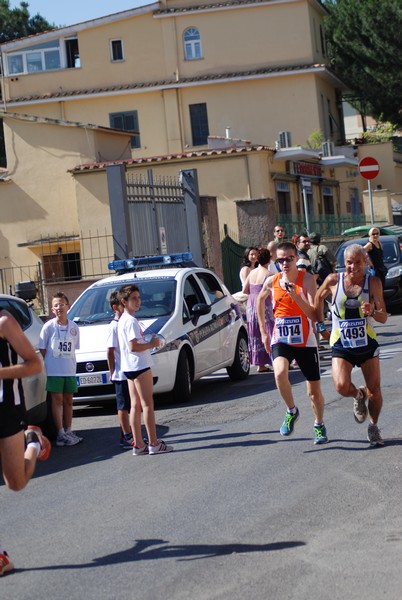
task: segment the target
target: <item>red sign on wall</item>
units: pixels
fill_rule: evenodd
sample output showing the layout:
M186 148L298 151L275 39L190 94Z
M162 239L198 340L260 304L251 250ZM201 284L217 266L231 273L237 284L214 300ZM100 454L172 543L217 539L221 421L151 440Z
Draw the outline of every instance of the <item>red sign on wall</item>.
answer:
M365 157L359 162L358 169L361 176L368 180L374 179L379 173L380 169L378 161L372 157Z

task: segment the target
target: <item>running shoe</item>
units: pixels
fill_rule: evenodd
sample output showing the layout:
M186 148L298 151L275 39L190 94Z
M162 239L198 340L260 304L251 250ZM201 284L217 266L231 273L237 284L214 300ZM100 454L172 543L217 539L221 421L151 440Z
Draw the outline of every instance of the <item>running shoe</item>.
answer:
M320 424L322 425L314 425L314 444L317 445L324 444L328 442L328 439L325 424Z
M146 444L144 446L140 447L134 445L133 448L133 455L136 456L148 455L149 454L148 447Z
M68 437L69 437L74 440L78 440L78 443L82 442L84 438L79 436L74 432L71 430L69 431L65 431L65 435Z
M149 450L149 454L151 455L163 453L168 453L173 451L173 446L169 446L165 444L163 440L158 440L158 444L157 445L153 445L149 444L148 448Z
M120 447L124 449L132 449L134 446L134 440L132 436L130 435L124 436L126 435L122 435L120 438Z
M14 569L14 565L11 561L5 549L0 547L0 576L2 576L6 573L11 571Z
M366 404L367 398L366 387L359 387L359 389L363 394L361 399L354 398L353 412L354 416L356 422L360 423L364 422L367 416L368 410Z
M58 433L56 441L56 446L60 447L67 446L73 446L79 443L79 439L68 436L65 432L64 434L60 435Z
M287 411L285 415L285 418L282 425L280 429L280 434L283 436L288 436L293 432L294 428L294 426L299 417L299 412L298 408L296 408L296 412L293 414Z
M25 432L26 445L31 442L39 443L41 448L37 457L37 459L41 461L45 461L49 457L51 450L51 444L49 440L43 435L42 431L39 427L35 426L29 426Z
M384 446L384 442L380 434L380 430L376 424L370 423L368 427L368 433L367 438L370 444L370 447Z

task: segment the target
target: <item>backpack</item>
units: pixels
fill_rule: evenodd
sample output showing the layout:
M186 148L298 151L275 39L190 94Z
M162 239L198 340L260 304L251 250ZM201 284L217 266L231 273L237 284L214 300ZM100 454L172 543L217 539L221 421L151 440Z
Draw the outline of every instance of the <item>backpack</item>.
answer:
M318 282L321 286L321 284L329 274L333 273L333 269L332 266L324 254L318 253L315 262L313 266L313 270L318 276Z

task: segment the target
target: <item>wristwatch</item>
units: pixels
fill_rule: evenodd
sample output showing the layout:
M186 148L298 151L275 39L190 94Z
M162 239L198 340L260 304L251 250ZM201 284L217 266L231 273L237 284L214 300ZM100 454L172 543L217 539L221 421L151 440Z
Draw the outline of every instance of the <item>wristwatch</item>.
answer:
M322 320L321 322L317 322L317 326L316 324L317 330L320 334L321 333L325 331L326 331L326 327L324 322Z

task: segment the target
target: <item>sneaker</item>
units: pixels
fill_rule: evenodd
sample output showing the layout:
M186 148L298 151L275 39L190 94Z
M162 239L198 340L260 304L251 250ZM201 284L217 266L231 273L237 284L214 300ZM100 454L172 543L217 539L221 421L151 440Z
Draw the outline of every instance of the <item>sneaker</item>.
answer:
M2 576L6 573L11 571L14 569L14 565L9 558L9 557L7 553L4 549L0 547L0 576Z
M368 410L366 405L367 395L365 386L359 388L363 395L361 399L354 398L353 410L355 421L359 423L363 423L367 416Z
M299 411L297 408L295 414L293 414L287 411L285 415L285 418L282 425L280 429L280 434L283 436L288 436L293 432L294 426L299 417Z
M42 431L39 427L35 426L29 426L25 432L25 439L27 444L31 442L39 443L41 448L39 453L37 459L42 461L46 460L49 456L51 451L51 445L49 440L43 435Z
M66 431L65 433L67 437L69 437L74 440L78 440L78 443L82 442L84 438L76 434L75 431Z
M149 453L148 448L149 447L145 444L144 446L140 447L134 445L133 448L133 455L137 456L146 455Z
M323 424L321 425L314 425L314 444L317 445L324 444L328 442L328 439L325 425Z
M60 447L65 446L71 446L75 445L79 443L79 439L77 437L75 438L69 436L65 433L62 435L57 434L56 445L56 446Z
M158 440L158 444L154 446L150 444L149 447L149 454L151 455L155 454L172 452L173 450L173 446L169 446L165 444L163 440Z
M122 435L120 438L120 447L124 449L132 449L134 446L134 440L132 436L130 435L126 436Z
M384 442L380 434L380 430L376 424L370 423L368 427L368 433L367 438L369 442L371 447L383 446Z

